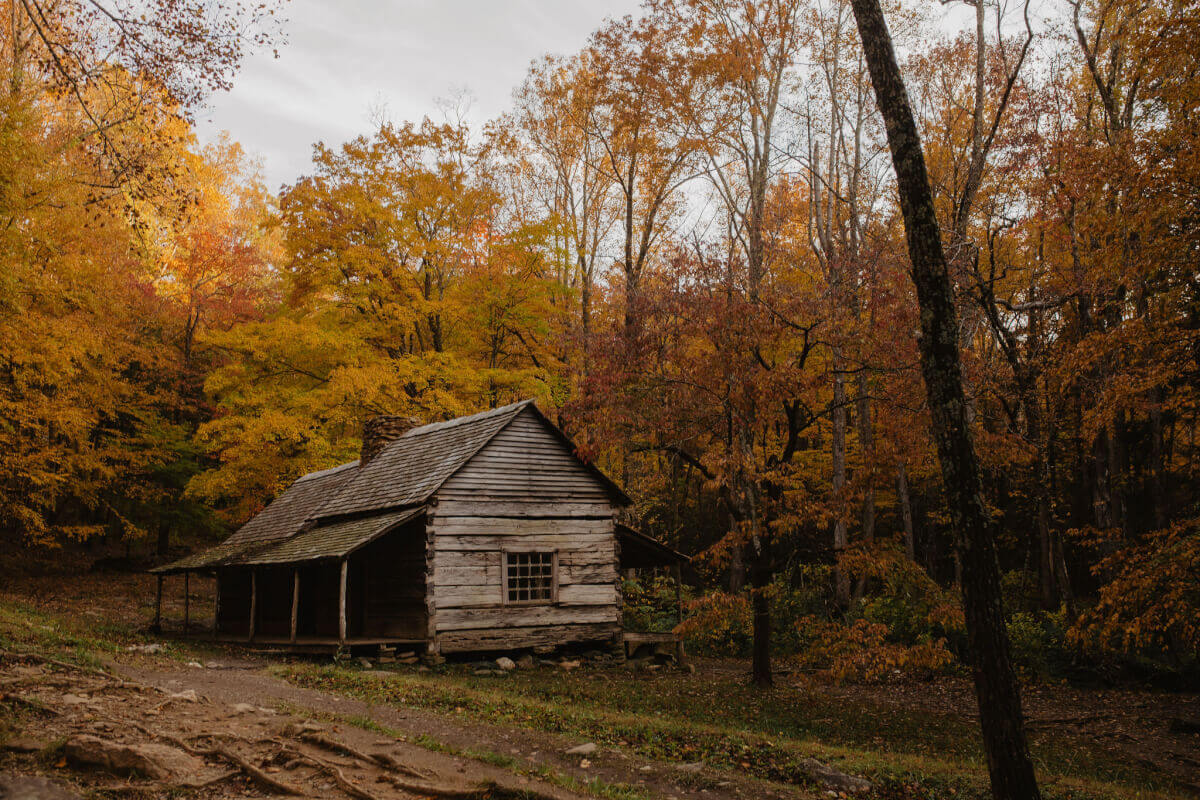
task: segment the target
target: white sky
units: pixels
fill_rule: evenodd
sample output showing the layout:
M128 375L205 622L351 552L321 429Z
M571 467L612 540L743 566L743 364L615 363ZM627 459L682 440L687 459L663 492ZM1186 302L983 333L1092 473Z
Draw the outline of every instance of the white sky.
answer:
M309 171L313 144L320 141L334 146L372 129L372 118L382 111L395 122L439 115L437 100L458 96L465 90L474 100L468 119L477 125L510 109L513 90L521 83L531 61L548 52L565 54L577 51L605 18L637 13L640 0L292 0L283 9L287 22L278 60L268 52L251 55L235 78L232 92L215 95L197 117L200 140L208 143L225 130L261 163L268 188L275 190ZM944 32L961 28L973 13L959 2L945 5L937 0L907 0L931 15ZM1037 8L1055 0L1033 0Z
M531 61L547 52L566 53L577 51L605 17L637 12L637 0L340 0L293 0L285 6L287 41L276 60L268 52L251 56L235 78L233 91L214 96L197 118L201 141L210 141L223 129L261 160L268 187L273 190L309 171L312 145L319 140L335 145L371 129L372 112L384 108L389 118L399 121L438 115L435 100L455 96L465 89L475 98L469 118L480 123L509 109L513 90L521 83Z

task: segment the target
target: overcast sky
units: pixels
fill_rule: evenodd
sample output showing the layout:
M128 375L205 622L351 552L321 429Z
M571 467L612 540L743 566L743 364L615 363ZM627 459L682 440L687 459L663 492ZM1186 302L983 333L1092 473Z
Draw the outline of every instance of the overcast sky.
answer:
M207 142L225 129L251 153L261 158L268 187L274 190L309 170L312 143L338 144L370 129L373 110L384 107L389 118L399 121L437 114L435 100L468 91L476 98L470 117L479 123L508 110L513 89L521 83L530 61L547 52L576 52L605 17L635 12L638 0L309 0L292 0L285 8L287 41L276 60L268 53L250 57L235 80L234 90L214 96L198 119L201 139Z
M215 95L198 118L200 140L209 142L224 130L261 161L268 188L275 190L309 171L312 145L320 140L334 146L371 129L371 120L382 111L395 122L439 115L437 101L468 92L475 100L468 119L478 124L510 109L513 90L521 83L531 61L546 53L575 53L605 18L637 13L640 0L292 0L284 7L286 40L277 59L268 52L248 57L231 92ZM908 0L928 14L947 32L961 28L972 12L963 3L942 4L936 0ZM1056 0L1034 0L1035 8L1051 4Z

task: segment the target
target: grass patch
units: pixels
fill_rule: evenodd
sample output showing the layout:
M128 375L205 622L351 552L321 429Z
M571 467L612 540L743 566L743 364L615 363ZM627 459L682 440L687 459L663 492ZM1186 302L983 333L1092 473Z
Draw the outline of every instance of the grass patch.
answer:
M970 723L948 716L845 701L800 688L780 688L767 692L751 689L732 677L703 681L672 676L638 677L619 670L570 674L540 670L512 674L503 678L475 676L461 669L441 674L398 672L386 678L349 668L298 664L275 670L296 685L337 692L363 700L506 723L543 732L566 734L612 748L623 748L658 761L696 761L770 781L817 788L805 759L815 758L872 780L877 798L982 798L988 795L978 733ZM1035 740L1035 756L1048 799L1182 797L1161 774L1121 762L1084 742L1058 736Z

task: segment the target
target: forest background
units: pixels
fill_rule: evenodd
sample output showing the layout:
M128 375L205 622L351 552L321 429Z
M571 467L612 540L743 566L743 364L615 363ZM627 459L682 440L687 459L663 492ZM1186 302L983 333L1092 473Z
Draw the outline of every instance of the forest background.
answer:
M503 117L472 128L454 111L415 122L383 121L345 145L314 144L311 172L271 193L235 141L198 145L192 115L208 92L229 87L246 52L279 42L277 7L160 0L142 17L137 3L0 2L5 82L0 94L0 534L7 555L53 561L63 549L155 558L217 540L302 474L356 458L362 420L383 412L437 420L533 396L581 448L638 501L630 523L696 557L684 630L695 649L741 656L766 635L775 655L848 681L960 670L965 642L955 553L917 360L918 313L887 147L848 1L837 0L649 0L638 17L606 21L580 52L538 59ZM1185 1L1081 0L1050 6L1034 30L1028 5L973 4L974 30L947 38L916 4L887 6L921 131L956 292L970 416L997 530L1008 624L1017 663L1033 676L1184 682L1200 672L1200 512L1196 478L1200 72L1192 44L1200 34L1200 6ZM672 590L655 580L624 585L631 622L668 627Z

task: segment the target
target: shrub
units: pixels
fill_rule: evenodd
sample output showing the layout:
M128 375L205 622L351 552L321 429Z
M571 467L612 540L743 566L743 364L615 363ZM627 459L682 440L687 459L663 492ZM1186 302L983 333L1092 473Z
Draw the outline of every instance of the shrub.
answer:
M797 662L802 667L817 670L827 677L838 682L873 683L904 676L926 679L949 670L954 662L953 654L948 650L944 639L927 639L911 644L903 644L890 640L888 627L882 623L859 618L849 625L809 616L801 619L797 626L804 642L797 655Z
M678 624L678 602L675 582L669 577L657 575L623 580L622 585L623 606L622 621L626 630L645 632L669 632ZM681 592L685 602L690 596L690 587L682 587Z
M1044 679L1063 677L1071 670L1072 653L1066 634L1068 623L1066 611L1062 609L1056 612L1034 611L1021 611L1011 614L1007 624L1013 662L1024 674Z
M1097 657L1116 657L1139 669L1157 673L1191 674L1200 669L1200 519L1191 519L1128 541L1114 531L1090 531L1079 535L1084 544L1104 553L1092 570L1103 582L1096 605L1084 611L1067 633L1068 639Z
M692 600L685 607L685 620L676 630L686 639L689 650L699 655L726 656L749 656L753 640L752 616L749 593L742 592L735 595L718 591ZM766 590L771 611L772 651L778 655L793 655L800 645L796 627L797 620L822 608L822 595L828 585L828 567L803 567L795 575L779 575Z
M718 590L694 600L686 607L686 618L675 630L686 639L688 650L699 655L725 656L729 657L746 655L750 652L752 640L752 621L749 597L744 593L732 594Z
M917 564L892 543L881 542L870 548L858 548L844 554L840 562L854 580L865 577L871 590L857 613L868 621L882 624L887 628L889 642L912 645L941 638L959 645L964 638L965 624L957 592L952 589L943 589Z

